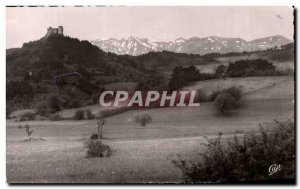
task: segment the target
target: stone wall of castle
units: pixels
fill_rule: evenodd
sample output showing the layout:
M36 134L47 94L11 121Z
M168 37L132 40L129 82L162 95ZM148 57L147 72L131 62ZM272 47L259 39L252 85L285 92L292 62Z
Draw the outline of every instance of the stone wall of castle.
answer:
M58 26L58 28L54 28L50 27L47 29L47 32L45 37L48 37L52 35L64 35L63 32L63 27L62 26Z

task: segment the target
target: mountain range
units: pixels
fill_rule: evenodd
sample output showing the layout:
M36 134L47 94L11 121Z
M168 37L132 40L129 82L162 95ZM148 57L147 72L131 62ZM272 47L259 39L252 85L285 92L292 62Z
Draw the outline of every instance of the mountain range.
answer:
M201 55L211 53L219 53L242 52L247 51L247 52L270 49L276 47L280 48L281 46L292 42L292 40L286 38L280 35L279 35L256 39L255 40L249 41L239 38L226 38L214 36L202 38L197 37L193 37L188 39L183 38L179 38L173 41L164 42L160 41L156 41L145 38L131 37L119 39L112 38L104 40L94 40L90 42L97 46L102 50L107 52L111 52L120 55L126 54L136 56L150 52L154 52L167 51L179 53L197 54Z

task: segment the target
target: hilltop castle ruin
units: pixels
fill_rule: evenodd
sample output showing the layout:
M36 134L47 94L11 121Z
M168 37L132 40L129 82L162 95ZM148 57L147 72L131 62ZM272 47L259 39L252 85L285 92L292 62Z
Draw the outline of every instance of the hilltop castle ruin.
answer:
M46 37L45 35L46 38L52 35L64 35L63 32L63 27L62 26L58 26L58 28L54 28L50 27L47 29Z

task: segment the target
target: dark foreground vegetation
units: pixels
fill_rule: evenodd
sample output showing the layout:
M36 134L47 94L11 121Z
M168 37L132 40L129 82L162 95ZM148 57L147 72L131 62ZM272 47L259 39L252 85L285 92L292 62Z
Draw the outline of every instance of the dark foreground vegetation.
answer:
M88 141L84 143L85 147L86 148L87 148L86 154L86 158L101 157L110 157L112 153L110 146L103 144L101 140L95 139L89 139Z
M278 183L282 182L295 183L295 133L294 122L290 121L290 120L282 122L276 121L267 129L262 126L261 127L259 132L253 132L242 135L237 135L233 138L223 139L221 133L217 138L211 139L207 139L206 150L202 152L197 160L190 161L182 158L172 161L174 165L182 170L183 176L183 182L188 183L251 183L255 182ZM276 165L280 165L280 169L273 173L269 171L270 166L275 164Z

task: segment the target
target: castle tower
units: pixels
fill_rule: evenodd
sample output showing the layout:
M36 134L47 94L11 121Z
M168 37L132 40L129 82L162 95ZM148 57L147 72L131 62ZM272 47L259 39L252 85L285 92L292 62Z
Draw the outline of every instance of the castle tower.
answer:
M58 33L59 35L63 35L63 27L62 26L58 26Z
M58 28L54 28L50 27L47 29L46 37L45 35L46 38L52 35L63 35L63 27L62 26L58 26Z

